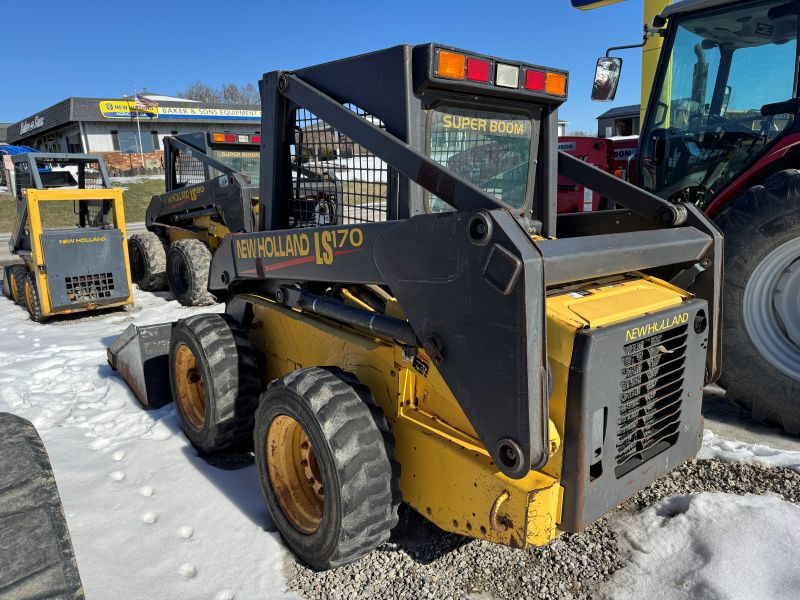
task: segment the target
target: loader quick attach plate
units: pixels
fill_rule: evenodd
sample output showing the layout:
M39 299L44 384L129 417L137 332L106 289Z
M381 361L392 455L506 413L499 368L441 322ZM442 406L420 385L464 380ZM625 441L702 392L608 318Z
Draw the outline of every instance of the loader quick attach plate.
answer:
M705 300L684 301L677 307L619 324L584 330L576 337L570 370L564 438L570 442L565 445L563 473L564 501L561 529L570 532L580 531L603 514L696 454L701 446L703 423L700 413L706 354L709 341L708 306Z
M95 228L82 228L78 229L44 231L41 235L49 292L50 304L54 311L94 304L102 305L126 300L130 294L127 278L122 233L118 229Z

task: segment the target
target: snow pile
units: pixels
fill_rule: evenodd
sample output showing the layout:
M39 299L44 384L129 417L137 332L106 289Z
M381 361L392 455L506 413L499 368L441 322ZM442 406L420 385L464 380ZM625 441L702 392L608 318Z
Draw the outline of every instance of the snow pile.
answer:
M717 459L728 462L742 462L769 467L787 467L800 471L800 452L776 449L766 445L727 440L706 429L704 432L703 445L698 455L698 459Z
M385 162L374 156L357 156L348 158L338 158L328 161L316 161L305 164L307 168L319 172L332 172L338 180L380 183L386 183L388 168Z
M667 499L637 514L622 518L619 527L623 541L630 545L631 563L616 573L607 584L608 595L615 600L637 599L660 600L689 598L721 600L752 599L786 600L800 598L800 572L796 569L800 559L800 507L773 496L739 496L721 493L701 493Z
M180 430L173 405L153 411L143 411L126 385L106 364L106 348L129 323L145 324L173 320L196 313L158 295L135 292L136 312L115 311L88 318L55 320L43 325L30 321L25 310L4 298L0 300L0 411L15 413L32 421L42 437L54 469L87 598L139 599L144 598L287 598L281 571L286 553L266 512L255 467L226 471L210 466L197 455Z
M149 175L123 176L109 176L110 181L114 183L128 183L128 184L141 182L145 180L163 179L165 175L161 174L153 174Z

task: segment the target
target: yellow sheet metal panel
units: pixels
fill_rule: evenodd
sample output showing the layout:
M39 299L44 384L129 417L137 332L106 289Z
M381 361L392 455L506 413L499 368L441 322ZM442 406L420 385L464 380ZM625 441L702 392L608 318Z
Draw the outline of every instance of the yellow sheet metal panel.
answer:
M317 365L337 366L354 373L363 384L367 385L392 426L401 467L401 489L404 501L442 529L513 546L542 545L557 536L557 519L560 509L560 488L557 477L534 471L522 480L511 480L500 473L481 444L437 370L423 352L419 358L430 366L426 377L405 360L399 347L333 323L278 306L264 298L253 303L254 320L248 332L255 348L263 358L262 370L266 382L299 368ZM550 446L556 450L561 444L558 428L552 426Z
M691 297L691 295L655 278L630 278L622 280L569 291L548 298L548 310L567 322L582 322L589 327L598 327L633 318L680 304L683 300Z

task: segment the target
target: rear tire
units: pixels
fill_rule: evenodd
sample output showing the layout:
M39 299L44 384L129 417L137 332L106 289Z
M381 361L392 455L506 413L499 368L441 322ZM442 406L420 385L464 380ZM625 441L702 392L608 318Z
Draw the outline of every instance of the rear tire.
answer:
M247 450L251 449L254 418L260 387L256 357L241 326L228 315L204 314L183 319L176 324L171 335L169 360L171 388L182 429L193 444L200 450L210 453L228 449Z
M40 298L33 273L27 272L24 282L24 292L25 304L31 320L38 323L44 321L46 317L44 315Z
M27 268L23 265L16 264L8 268L9 280L9 287L12 300L17 304L21 306L26 306L24 287L28 272Z
M166 289L166 252L160 239L154 232L148 232L133 234L128 241L128 250L132 280L142 291L157 291Z
M172 293L178 302L185 306L203 306L215 303L215 298L208 290L208 280L211 258L211 252L204 243L196 239L184 239L172 243L167 252L167 282Z
M389 538L390 530L397 524L400 499L399 484L399 466L396 459L393 439L383 414L375 404L370 392L351 375L338 369L313 367L299 370L271 383L262 396L256 419L254 438L255 458L263 493L272 517L284 540L297 556L315 569L324 570L352 562L370 552Z
M755 186L719 214L716 219L725 236L725 263L723 333L723 369L720 382L726 390L728 398L749 410L757 421L780 425L789 435L800 435L800 347L797 333L800 317L796 297L793 306L779 310L782 287L789 294L800 282L800 170L788 170L771 175L762 186ZM794 342L790 337L783 318L795 327Z

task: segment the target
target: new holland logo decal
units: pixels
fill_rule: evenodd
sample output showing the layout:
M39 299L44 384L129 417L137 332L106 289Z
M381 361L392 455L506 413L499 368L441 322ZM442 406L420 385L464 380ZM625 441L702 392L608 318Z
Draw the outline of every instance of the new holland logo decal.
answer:
M651 336L676 326L686 324L689 320L689 315L687 311L673 316L665 317L658 321L656 321L640 326L628 329L626 332L626 342L634 341L642 338Z

